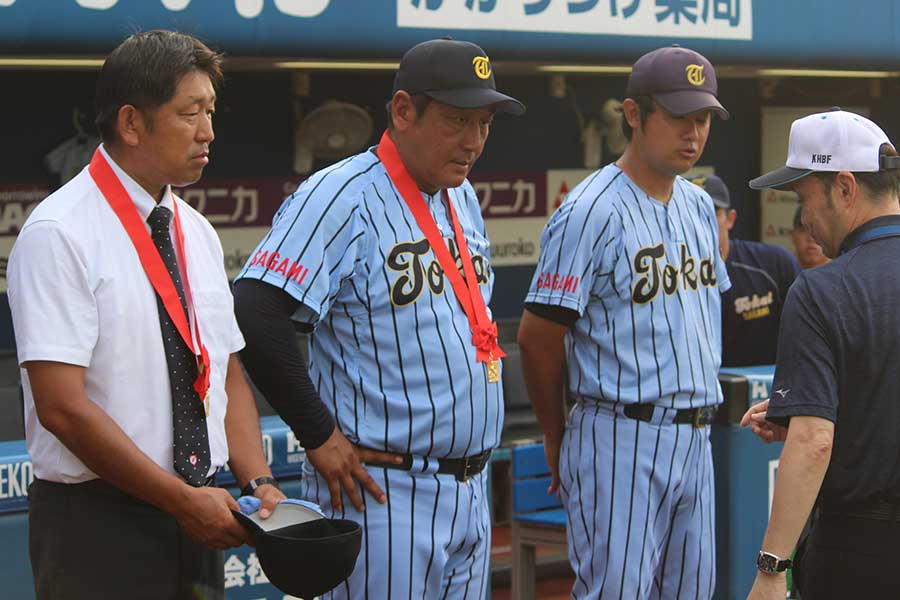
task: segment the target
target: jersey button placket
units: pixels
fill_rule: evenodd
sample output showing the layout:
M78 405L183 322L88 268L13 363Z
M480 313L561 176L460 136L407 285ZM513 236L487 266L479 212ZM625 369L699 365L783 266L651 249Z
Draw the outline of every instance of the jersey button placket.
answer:
M677 223L679 217L678 213L678 209L675 204L674 194L667 205L665 205L666 219L668 233L670 241L678 242L680 233Z

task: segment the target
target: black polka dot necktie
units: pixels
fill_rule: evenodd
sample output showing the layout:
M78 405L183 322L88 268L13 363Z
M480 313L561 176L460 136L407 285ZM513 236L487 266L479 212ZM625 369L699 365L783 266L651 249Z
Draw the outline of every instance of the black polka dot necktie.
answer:
M210 453L204 405L193 386L198 373L196 358L181 336L168 314L162 301L157 293L157 300L162 336L170 378L173 414L174 454L174 469L192 486L201 486L205 484L210 466ZM184 291L169 228L173 213L168 209L159 205L153 209L147 221L151 228L151 237L173 281L186 315L187 309Z

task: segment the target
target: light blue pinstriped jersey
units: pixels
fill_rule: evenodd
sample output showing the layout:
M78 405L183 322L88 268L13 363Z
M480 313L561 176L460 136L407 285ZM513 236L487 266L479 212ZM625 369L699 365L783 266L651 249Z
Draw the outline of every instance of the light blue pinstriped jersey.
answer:
M721 361L720 294L731 286L718 250L718 232L713 204L705 191L681 178L676 178L672 197L667 205L650 198L615 165L610 165L589 176L571 192L544 229L541 241L541 256L525 302L562 306L579 312L580 317L566 336L569 388L574 395L625 403L653 403L677 409L721 403L721 390L716 377Z
M502 385L488 382L484 365L477 362L468 321L423 234L372 149L313 174L277 211L271 228L237 278L258 279L284 289L304 305L295 317L316 327L310 338L310 374L321 396L334 415L343 433L354 442L369 447L426 456L461 457L498 446L502 424ZM448 192L461 224L486 304L490 299L493 282L488 243L477 197L469 182ZM454 236L440 193L424 197L445 241ZM450 241L451 254L458 256L454 241Z

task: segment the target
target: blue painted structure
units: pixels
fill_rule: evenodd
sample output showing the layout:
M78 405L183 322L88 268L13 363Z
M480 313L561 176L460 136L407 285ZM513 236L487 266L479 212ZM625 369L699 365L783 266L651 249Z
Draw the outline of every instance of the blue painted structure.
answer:
M751 589L756 573L756 557L767 526L775 475L783 443L765 444L747 429L742 429L738 423L716 424L710 429L715 474L717 570L716 600L744 600ZM723 369L720 375L726 404L741 406L731 414L743 413L750 405L768 399L774 373L774 366ZM735 380L721 375L733 376Z
M105 54L131 31L160 27L175 28L198 35L232 55L395 58L413 43L448 33L491 47L494 60L632 61L635 56L666 43L690 41L691 46L722 63L815 66L864 65L870 68L895 68L900 54L900 22L897 4L891 0L793 0L784 3L765 0L240 0L15 0L0 9L0 52L5 54L48 53ZM749 34L749 39L735 39L739 30Z

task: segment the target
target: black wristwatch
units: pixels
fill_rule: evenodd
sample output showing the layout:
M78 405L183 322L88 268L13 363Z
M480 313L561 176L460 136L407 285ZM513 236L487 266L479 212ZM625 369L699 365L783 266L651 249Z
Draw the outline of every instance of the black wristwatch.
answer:
M241 488L241 496L253 496L255 491L257 488L267 484L272 485L279 489L280 488L277 482L273 477L267 476L263 476L254 479L248 482L247 485Z
M793 566L791 559L782 559L776 555L765 551L760 551L757 560L757 567L760 572L770 575L780 573Z

